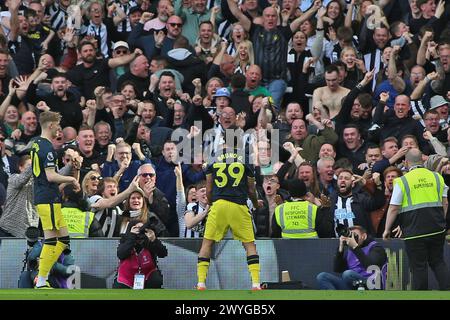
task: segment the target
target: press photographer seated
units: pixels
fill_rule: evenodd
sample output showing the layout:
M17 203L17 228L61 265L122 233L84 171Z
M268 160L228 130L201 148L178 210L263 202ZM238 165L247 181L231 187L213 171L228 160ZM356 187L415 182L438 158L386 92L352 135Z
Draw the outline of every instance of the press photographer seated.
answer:
M161 288L163 283L163 277L157 265L157 257L163 258L167 256L167 249L156 236L154 231L149 223L145 224L138 221L131 221L128 225L127 232L121 238L119 246L117 250L117 255L120 260L117 277L113 286L115 288L134 288L136 289Z
M369 237L366 230L360 226L355 226L347 228L343 225L335 231L340 234L338 250L334 260L334 271L343 275L337 276L333 274L325 272L320 273L316 278L320 289L325 290L351 290L356 288L354 284L362 280L364 284L372 274L370 270L375 266L379 268L378 270L383 270L383 266L387 263L387 256L385 250L382 245ZM382 289L382 284L380 281L378 289Z
M38 273L39 263L39 257L41 253L43 245L43 240L39 238L40 234L40 230L35 227L28 227L25 233L25 236L27 240L27 250L25 253L24 265L20 275L18 287L21 288L33 288L36 282ZM70 266L74 265L75 261L70 250L65 250L59 257L52 267L49 274L48 279L51 288L59 288L64 289L68 288L67 278L72 274L73 270Z

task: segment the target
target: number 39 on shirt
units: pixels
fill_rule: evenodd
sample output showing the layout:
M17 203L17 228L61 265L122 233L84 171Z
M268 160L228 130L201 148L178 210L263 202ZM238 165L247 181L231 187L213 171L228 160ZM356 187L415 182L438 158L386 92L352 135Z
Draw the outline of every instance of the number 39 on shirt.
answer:
M239 185L243 177L245 169L243 164L235 162L228 165L225 163L214 163L213 166L214 169L217 169L216 176L214 182L218 188L222 188L228 185L229 179L233 180L232 186L235 187Z

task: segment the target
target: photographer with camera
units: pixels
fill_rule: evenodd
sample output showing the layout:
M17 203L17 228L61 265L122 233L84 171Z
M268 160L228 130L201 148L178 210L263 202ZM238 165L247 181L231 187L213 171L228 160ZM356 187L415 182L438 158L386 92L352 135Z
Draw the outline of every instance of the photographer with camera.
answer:
M369 237L367 232L362 226L353 226L348 228L341 224L339 224L335 231L340 235L339 240L339 247L334 260L334 271L343 275L337 276L333 274L325 272L321 273L316 277L320 290L351 290L355 289L355 285L365 284L368 278L373 274L368 271L369 267L376 266L381 270L387 262L387 256L384 248L377 242Z
M167 256L167 249L156 236L153 228L150 223L144 223L137 221L131 221L128 226L127 231L122 237L117 251L117 255L120 260L117 277L112 287L119 289L131 288L136 289L161 288L163 283L163 277L157 265L157 257L163 258Z
M38 228L32 226L27 228L25 235L27 242L27 251L25 252L24 265L19 279L18 286L20 288L33 288L37 278L39 266L39 259L43 246L43 240L39 240L39 236L40 232ZM51 268L48 279L51 288L59 288L61 289L68 288L66 279L72 274L69 267L74 264L75 261L70 250L65 250L58 258L58 259Z

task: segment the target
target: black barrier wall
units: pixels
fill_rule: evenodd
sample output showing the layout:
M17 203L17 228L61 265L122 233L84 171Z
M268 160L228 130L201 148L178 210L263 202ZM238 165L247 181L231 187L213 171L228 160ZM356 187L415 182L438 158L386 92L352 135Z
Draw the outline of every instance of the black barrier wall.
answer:
M333 260L338 244L338 239L302 239L280 240L257 240L256 244L260 258L262 282L280 282L282 271L289 271L291 280L300 280L313 289L317 288L315 278L317 274L323 271L332 272ZM118 264L116 252L118 244L118 239L71 239L71 246L72 252L75 258L76 265L80 267L82 288L111 288ZM244 249L240 242L232 240L226 240L216 245L208 274L207 287L211 289L249 289L251 285L250 277L248 272ZM162 242L168 247L168 257L159 260L159 265L164 277L164 288L173 289L193 289L197 280L196 274L197 254L201 244L201 239L167 239ZM18 279L23 265L24 254L27 248L26 241L22 239L2 238L0 242L0 288L17 288ZM386 249L389 259L387 290L410 290L410 280L406 255L401 239L382 242ZM450 245L445 245L445 261L450 267ZM430 270L430 284L431 288L438 288Z

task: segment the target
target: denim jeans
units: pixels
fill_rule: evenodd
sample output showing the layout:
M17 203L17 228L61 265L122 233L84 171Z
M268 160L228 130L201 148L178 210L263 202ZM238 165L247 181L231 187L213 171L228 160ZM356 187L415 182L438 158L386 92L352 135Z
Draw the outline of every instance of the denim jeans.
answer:
M355 272L351 270L347 270L342 273L341 277L335 275L330 273L324 272L320 273L316 278L319 286L319 289L324 290L352 290L354 289L353 285L353 281L358 280L365 280L366 278Z
M283 96L284 96L287 85L285 81L282 79L276 79L267 84L266 87L271 94L275 105L278 112L280 108Z

